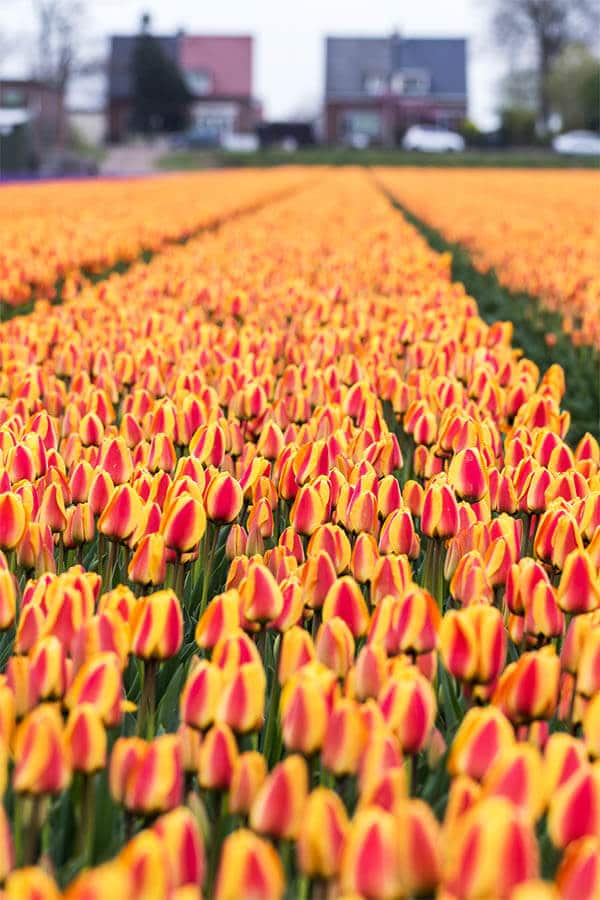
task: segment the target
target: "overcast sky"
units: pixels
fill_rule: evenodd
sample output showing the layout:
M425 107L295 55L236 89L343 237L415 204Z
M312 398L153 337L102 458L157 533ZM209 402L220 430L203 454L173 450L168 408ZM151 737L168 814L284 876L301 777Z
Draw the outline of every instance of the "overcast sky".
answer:
M254 71L254 93L264 103L265 115L270 118L316 113L323 95L324 77L324 35L387 35L395 29L408 36L464 36L468 38L468 81L470 116L482 127L492 127L498 101L496 87L505 67L489 37L488 13L492 0L422 0L408 3L394 0L313 0L220 0L210 3L194 0L87 0L88 42L97 44L98 38L113 33L131 33L136 30L143 10L151 13L153 31L171 33L181 27L190 33L249 33L255 36ZM22 70L26 58L31 59L31 42L34 27L32 0L0 0L0 29L5 47L7 35L14 50L0 60L0 74L7 75Z

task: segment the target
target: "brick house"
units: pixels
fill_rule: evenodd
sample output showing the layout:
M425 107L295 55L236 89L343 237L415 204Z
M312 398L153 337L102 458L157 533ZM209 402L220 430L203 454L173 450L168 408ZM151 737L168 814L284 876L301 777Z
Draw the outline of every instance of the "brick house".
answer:
M167 56L179 66L193 99L189 107L193 127L217 131L222 135L250 131L260 119L260 106L252 97L253 38L249 36L202 36L181 33L173 36L155 36ZM126 138L131 129L133 90L132 64L137 36L113 36L111 40L108 108L109 140L117 142Z
M326 69L324 115L325 140L329 143L350 143L359 135L373 144L392 146L398 143L406 128L412 124L428 122L456 129L467 114L466 40L462 38L437 39L405 38L395 34L384 38L327 37L326 42Z
M65 122L65 113L64 98L60 89L50 84L33 79L0 79L0 108L11 109L21 109L27 111L34 151L39 155L46 149L55 145L64 138Z

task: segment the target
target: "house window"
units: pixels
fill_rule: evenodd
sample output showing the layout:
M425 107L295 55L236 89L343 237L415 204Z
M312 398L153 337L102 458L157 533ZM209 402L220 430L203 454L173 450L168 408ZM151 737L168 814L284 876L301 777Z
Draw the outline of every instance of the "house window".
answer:
M378 111L366 110L350 110L345 112L342 120L343 130L343 135L347 137L362 135L372 140L376 140L380 138L382 124L381 115Z
M239 105L235 103L221 103L200 101L193 104L191 110L194 127L201 131L215 132L222 136L234 133L236 129L236 122L239 115Z
M394 94L408 96L421 96L426 95L430 92L431 81L430 74L424 69L401 69L393 74L391 80L391 89Z
M379 73L366 73L363 77L363 83L364 91L371 96L381 96L387 91L387 80L385 76Z
M11 87L13 88L5 88L3 94L3 106L13 108L18 108L26 105L25 93L23 89Z
M186 83L189 90L194 96L206 96L212 93L213 89L213 80L212 73L207 70L193 70L186 72L185 77Z

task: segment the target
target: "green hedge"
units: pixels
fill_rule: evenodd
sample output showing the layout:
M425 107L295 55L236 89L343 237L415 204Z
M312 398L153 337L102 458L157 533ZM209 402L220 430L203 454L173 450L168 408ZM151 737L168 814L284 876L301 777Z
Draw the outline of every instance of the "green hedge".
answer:
M217 167L266 167L280 165L301 165L424 166L557 168L600 168L600 161L594 157L565 157L542 149L512 151L472 150L459 153L427 153L409 152L398 149L376 149L356 150L349 148L314 147L288 152L277 150L263 150L251 153L237 153L218 150L199 150L179 151L167 154L158 160L158 167L165 170L190 170Z

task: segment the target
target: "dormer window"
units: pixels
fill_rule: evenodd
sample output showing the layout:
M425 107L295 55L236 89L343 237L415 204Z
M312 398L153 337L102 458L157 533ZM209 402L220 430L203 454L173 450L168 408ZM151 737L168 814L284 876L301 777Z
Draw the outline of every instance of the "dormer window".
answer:
M386 93L387 89L387 80L386 76L380 73L366 73L363 77L363 85L365 93L371 96L380 96Z
M190 92L196 96L206 96L211 94L213 90L213 77L211 72L205 69L187 71L185 75L186 84Z
M429 72L424 69L407 69L399 69L393 74L390 82L392 93L405 96L422 96L426 95L430 92L431 82L431 78Z

